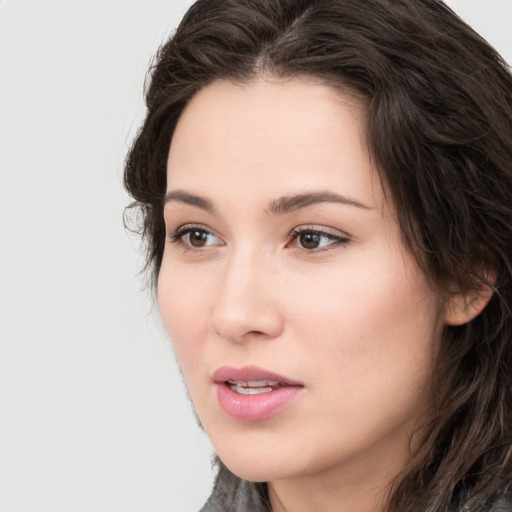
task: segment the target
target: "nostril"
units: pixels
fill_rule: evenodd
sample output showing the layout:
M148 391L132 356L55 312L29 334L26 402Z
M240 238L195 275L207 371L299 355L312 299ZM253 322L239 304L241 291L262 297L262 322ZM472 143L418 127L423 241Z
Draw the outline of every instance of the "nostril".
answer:
M284 323L278 308L271 304L263 304L253 295L251 299L245 298L234 299L226 294L216 302L209 321L211 332L221 339L231 342L241 342L253 340L261 340L274 338L281 333Z
M262 331L257 330L253 330L245 332L238 336L236 336L232 332L230 336L228 332L223 334L220 330L214 330L215 335L224 340L231 341L236 341L240 342L247 341L252 339L265 338L270 336Z

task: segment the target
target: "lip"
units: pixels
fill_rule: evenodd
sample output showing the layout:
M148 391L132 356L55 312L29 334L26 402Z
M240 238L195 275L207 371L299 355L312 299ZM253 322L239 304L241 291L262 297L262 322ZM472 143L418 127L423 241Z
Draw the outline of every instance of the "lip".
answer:
M229 380L241 382L248 381L258 381L262 380L275 381L291 386L300 386L304 385L300 382L278 374L274 372L256 366L250 365L239 368L228 366L223 366L219 368L213 373L212 378L215 383L223 383Z
M216 389L219 405L227 415L239 421L252 422L264 420L276 415L302 394L305 386L300 382L256 366L247 366L240 368L228 366L219 367L213 374L212 378ZM242 382L253 381L271 381L280 383L279 387L271 391L257 394L240 394L232 390L226 381Z

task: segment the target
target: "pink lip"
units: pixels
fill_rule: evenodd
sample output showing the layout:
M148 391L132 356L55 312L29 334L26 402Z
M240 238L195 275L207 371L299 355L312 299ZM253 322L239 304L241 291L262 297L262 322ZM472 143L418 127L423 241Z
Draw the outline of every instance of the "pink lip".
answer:
M238 381L249 381L268 380L280 382L292 386L302 386L302 383L270 371L261 368L256 366L246 366L241 368L237 368L229 366L222 366L214 372L212 377L215 383L222 383L229 380Z
M303 392L304 386L299 382L267 370L254 366L247 366L239 369L228 366L223 366L216 370L212 376L217 393L217 398L221 407L226 414L239 421L260 421L272 417L286 407ZM250 395L241 394L234 391L227 384L228 379L237 382L258 381L263 380L279 382L284 385L272 391L258 394Z

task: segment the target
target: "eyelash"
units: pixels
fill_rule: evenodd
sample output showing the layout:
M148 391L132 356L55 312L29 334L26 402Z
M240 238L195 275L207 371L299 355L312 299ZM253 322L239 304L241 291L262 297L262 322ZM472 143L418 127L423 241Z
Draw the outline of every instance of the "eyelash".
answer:
M348 237L340 234L336 234L320 229L309 227L301 227L293 230L290 234L290 238L292 242L296 241L302 236L306 235L325 239L330 241L323 246L312 248L307 248L302 245L296 248L305 250L308 252L319 252L324 250L328 250L329 247L340 247L346 245L349 241Z
M187 235L194 233L198 233L215 236L212 232L199 226L189 225L187 226L183 226L177 229L175 233L169 237L169 242L179 244L183 249L195 251L203 249L201 246L194 247L192 244L186 242L184 239Z
M350 241L347 236L339 235L315 228L309 227L300 227L293 230L289 236L290 241L287 243L287 247L294 243L302 236L317 237L321 241L318 243L322 244L321 239L328 240L328 242L318 247L308 248L301 245L294 248L301 249L311 253L326 250L330 247L340 247L345 245ZM216 235L203 227L190 225L178 228L174 234L169 237L169 241L180 245L184 250L197 251L209 246L194 246L184 240L186 236L196 232L202 235L210 235L215 237Z

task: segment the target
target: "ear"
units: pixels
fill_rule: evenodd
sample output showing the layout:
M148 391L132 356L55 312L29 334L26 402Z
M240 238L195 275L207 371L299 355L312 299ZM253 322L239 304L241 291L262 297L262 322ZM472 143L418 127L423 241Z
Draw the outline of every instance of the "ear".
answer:
M452 293L445 303L445 321L446 325L457 326L468 323L480 314L490 300L495 290L493 283L495 279L494 275L486 277L486 282L481 282L473 288L464 292L460 291Z

